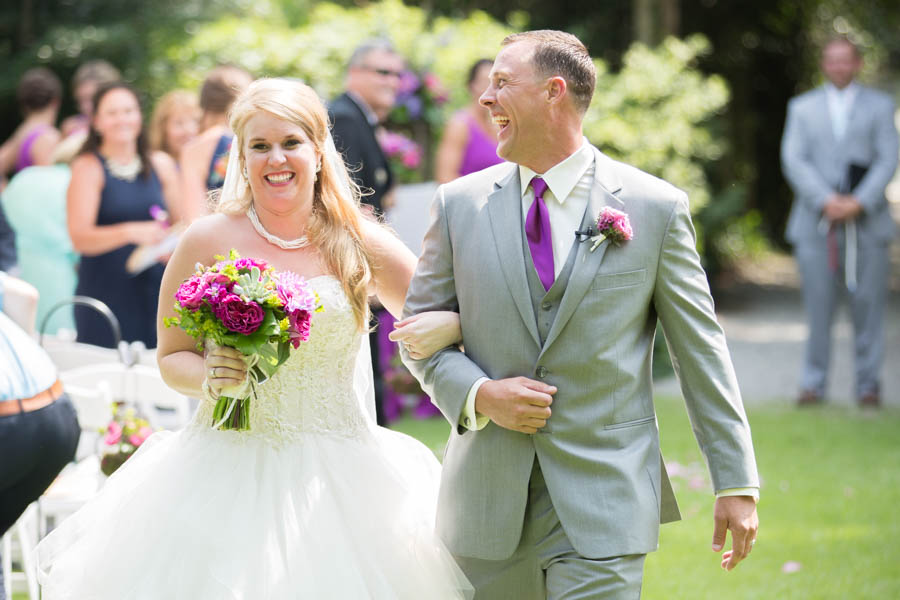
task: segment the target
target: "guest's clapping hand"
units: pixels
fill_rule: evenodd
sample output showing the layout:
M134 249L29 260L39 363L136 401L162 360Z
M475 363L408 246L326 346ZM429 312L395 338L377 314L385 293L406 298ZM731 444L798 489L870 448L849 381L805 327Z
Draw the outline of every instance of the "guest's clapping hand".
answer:
M219 397L222 389L239 385L247 378L247 367L241 352L234 348L223 346L211 349L206 352L204 363L207 383L214 396Z
M732 536L732 549L723 553L721 565L724 570L732 570L745 558L749 555L756 540L759 524L755 499L750 496L723 496L716 499L714 510L714 528L712 548L715 553L721 551L725 544L727 532L730 529Z
M403 345L412 359L421 360L429 357L442 348L460 343L462 340L458 313L449 311L431 311L417 314L395 323L395 330L389 334L389 338L393 341Z
M551 414L552 395L556 393L557 387L523 377L485 381L478 390L475 403L475 412L488 417L497 425L515 431L532 434L544 427Z

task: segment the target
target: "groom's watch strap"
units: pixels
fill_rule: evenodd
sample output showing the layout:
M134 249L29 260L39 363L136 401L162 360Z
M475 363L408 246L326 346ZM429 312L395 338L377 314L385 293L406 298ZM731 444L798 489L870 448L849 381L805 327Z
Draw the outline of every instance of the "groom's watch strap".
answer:
M752 496L757 503L759 500L759 488L753 487L745 487L743 488L731 488L720 490L715 494L717 498L729 496Z
M472 386L468 392L466 402L459 420L459 424L472 431L477 431L482 429L489 423L490 419L483 415L478 414L475 409L475 402L478 391L483 383L490 380L485 377L480 377Z

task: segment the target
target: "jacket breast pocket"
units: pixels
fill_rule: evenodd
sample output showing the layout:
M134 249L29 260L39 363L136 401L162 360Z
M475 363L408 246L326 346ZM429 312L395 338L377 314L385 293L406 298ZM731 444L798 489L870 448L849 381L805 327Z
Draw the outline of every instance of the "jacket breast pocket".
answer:
M640 269L636 270L628 271L623 272L597 275L592 283L591 290L603 290L634 286L643 283L646 278L646 269Z

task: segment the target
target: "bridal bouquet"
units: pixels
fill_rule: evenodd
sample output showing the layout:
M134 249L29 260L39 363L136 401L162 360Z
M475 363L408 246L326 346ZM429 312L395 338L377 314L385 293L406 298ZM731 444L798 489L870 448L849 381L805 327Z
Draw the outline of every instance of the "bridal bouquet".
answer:
M249 430L250 396L255 395L256 385L266 380L287 360L291 347L298 348L300 343L308 339L312 313L322 311L319 298L302 277L287 271L277 272L264 261L242 257L232 248L228 257L216 256L217 262L208 268L198 263L195 273L180 286L175 295L175 311L178 316L165 319L166 326L178 326L198 341L198 350L205 346L231 346L242 352L248 367L248 379L240 385L223 389L214 409L213 427L224 430Z

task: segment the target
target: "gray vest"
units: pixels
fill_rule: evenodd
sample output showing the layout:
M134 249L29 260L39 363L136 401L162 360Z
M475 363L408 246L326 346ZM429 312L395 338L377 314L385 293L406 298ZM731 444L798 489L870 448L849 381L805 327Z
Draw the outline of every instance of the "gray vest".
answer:
M574 266L579 244L575 241L572 245L563 268L557 276L549 290L545 290L538 276L524 229L524 217L523 219L523 251L526 261L526 267L527 279L541 344L543 346L555 319L570 276ZM589 202L585 210L580 229L586 230L589 225L593 225L593 216L588 214ZM592 243L587 238L582 243Z

